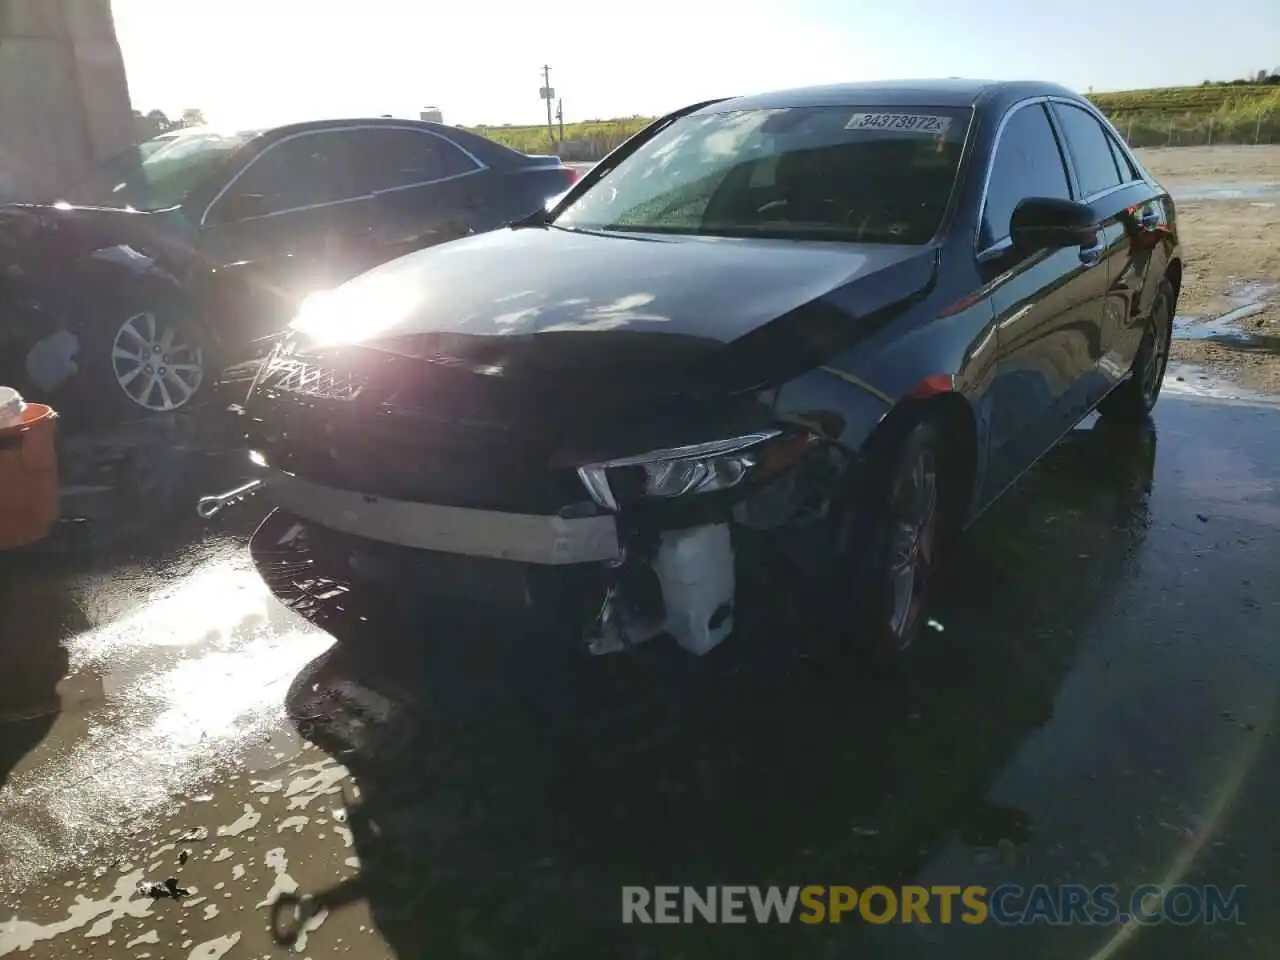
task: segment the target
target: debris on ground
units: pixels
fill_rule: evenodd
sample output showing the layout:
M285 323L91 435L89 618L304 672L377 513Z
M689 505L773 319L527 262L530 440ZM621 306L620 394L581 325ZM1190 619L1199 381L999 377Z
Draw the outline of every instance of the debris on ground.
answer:
M184 849L179 852L178 859L179 865L184 865L189 859L191 855L191 849Z
M176 837L177 842L194 842L207 840L209 836L209 831L204 825L187 830Z
M169 877L163 883L156 881L139 881L137 888L138 893L143 896L147 896L153 899L171 898L176 900L189 895L189 890L178 885L177 877Z

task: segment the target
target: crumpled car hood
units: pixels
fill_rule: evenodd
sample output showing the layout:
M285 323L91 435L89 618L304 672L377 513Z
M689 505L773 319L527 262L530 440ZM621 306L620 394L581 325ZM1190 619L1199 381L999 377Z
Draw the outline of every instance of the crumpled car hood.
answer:
M816 299L857 280L897 264L920 259L923 248L891 245L587 233L551 228L504 229L426 249L384 264L306 304L294 327L336 342L389 341L439 333L484 337L516 337L535 334L632 332L681 335L728 344ZM917 282L923 286L931 273L932 260Z

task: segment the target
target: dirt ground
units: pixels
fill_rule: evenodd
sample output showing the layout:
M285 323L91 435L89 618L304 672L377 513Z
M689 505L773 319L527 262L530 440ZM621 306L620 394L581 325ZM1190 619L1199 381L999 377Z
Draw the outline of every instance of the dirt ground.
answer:
M1179 224L1183 240L1186 268L1178 306L1179 316L1208 320L1248 304L1258 303L1262 308L1239 321L1239 333L1229 331L1212 339L1176 339L1171 358L1205 367L1250 389L1280 394L1280 184L1280 146L1226 146L1139 150L1141 160L1173 193L1191 197L1178 203ZM1200 188L1268 185L1272 188L1257 191L1258 199L1199 199ZM1197 323L1189 320L1182 333L1195 332Z

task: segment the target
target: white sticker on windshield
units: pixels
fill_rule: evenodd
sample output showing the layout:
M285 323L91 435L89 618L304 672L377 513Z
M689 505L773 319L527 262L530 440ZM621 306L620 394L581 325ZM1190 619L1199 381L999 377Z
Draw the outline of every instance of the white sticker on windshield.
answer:
M845 128L849 130L882 130L942 136L948 131L952 118L947 116L942 116L919 114L905 114L885 112L863 112L852 115Z

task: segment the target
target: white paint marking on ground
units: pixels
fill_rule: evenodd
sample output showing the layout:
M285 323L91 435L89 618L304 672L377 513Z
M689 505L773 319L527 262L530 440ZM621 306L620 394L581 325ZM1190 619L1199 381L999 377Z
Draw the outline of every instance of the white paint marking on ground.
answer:
M268 851L264 857L263 864L274 872L274 880L263 901L258 903L257 907L272 907L283 895L296 893L298 888L297 882L287 873L288 861L283 847L277 847Z
M188 960L220 960L239 942L241 935L240 931L204 942L194 947L188 956Z
M328 907L320 907L316 912L300 925L298 935L292 949L296 953L302 952L306 946L309 934L319 928L326 921L328 914ZM296 910L309 909L314 902L311 897L306 897Z
M230 848L222 847L213 859L213 862L221 862L230 858L234 854Z
M282 780L259 781L255 780L250 782L254 785L252 786L251 793L262 794L278 793L283 790L284 785Z
M232 869L232 880L239 880L243 878L245 874L245 867L241 864L235 864Z
M262 816L250 803L244 803L243 808L244 812L242 816L232 823L217 828L217 836L222 837L235 837L252 829L260 822Z
M211 903L206 906L203 913L203 919L208 920L215 918L219 912L219 908L217 904L213 904Z
M334 832L343 839L345 848L351 848L353 844L353 835L349 828L336 824L333 828Z
M130 949L142 944L158 944L160 941L158 930L153 929L143 934L142 934L126 943L126 949Z
M309 824L311 818L303 814L285 818L277 827L277 833L281 833L288 829L293 829L295 833L300 833L303 827Z
M136 886L143 876L142 869L117 878L113 892L104 899L96 900L77 894L75 904L67 909L68 916L63 920L48 924L19 920L16 915L0 925L0 957L19 951L29 951L35 943L47 941L93 922L92 927L85 933L85 937L100 937L111 931L114 921L126 917L142 918L151 911L154 902L149 898L136 898Z
M300 767L297 772L304 775L298 776L291 780L284 794L289 801L288 808L292 810L308 808L309 804L321 796L330 795L339 792L341 783L348 775L347 768L331 760L325 760L317 763Z

